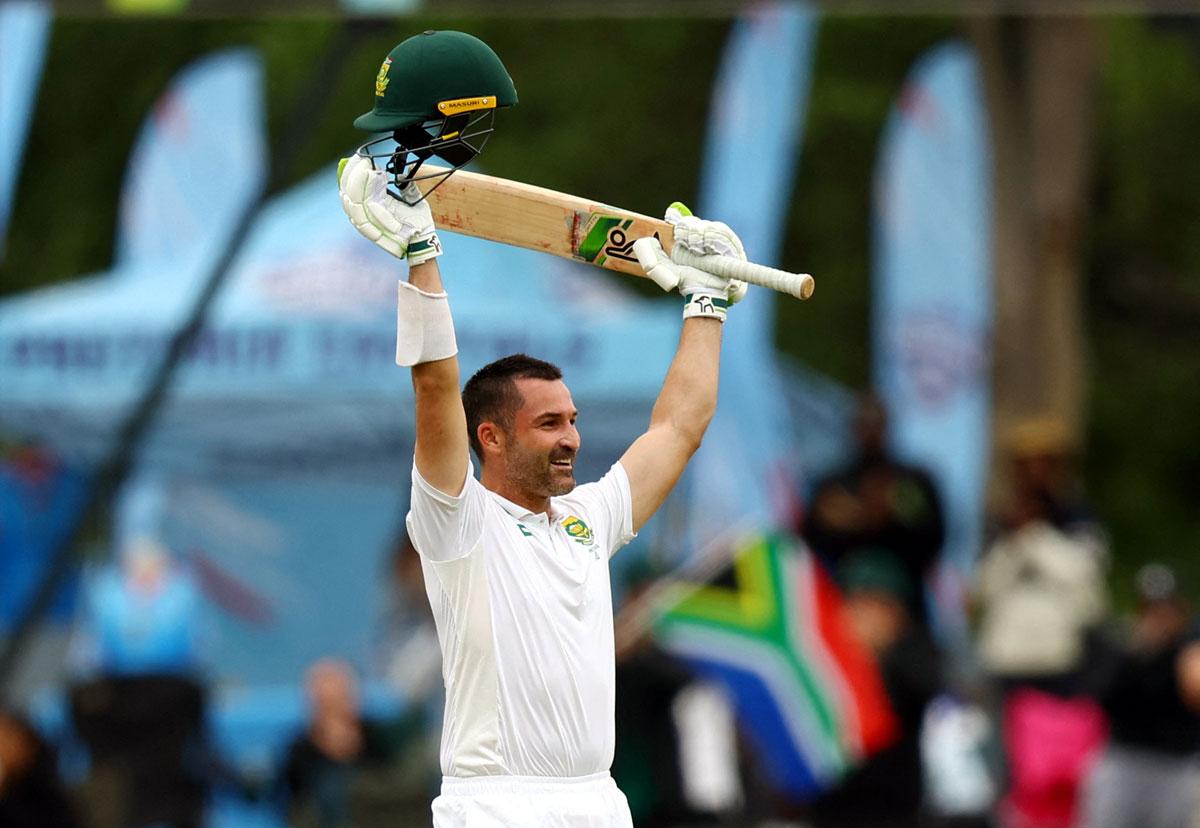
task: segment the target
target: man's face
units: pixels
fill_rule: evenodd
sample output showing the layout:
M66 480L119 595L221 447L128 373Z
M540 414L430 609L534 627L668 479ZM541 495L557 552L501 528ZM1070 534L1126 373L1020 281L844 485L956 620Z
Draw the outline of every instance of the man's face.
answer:
M519 489L529 495L541 498L566 494L575 487L574 464L580 445L580 437L575 425L577 413L568 389L561 380L517 379L516 385L524 403L515 414L511 431L507 435L505 457L506 477Z

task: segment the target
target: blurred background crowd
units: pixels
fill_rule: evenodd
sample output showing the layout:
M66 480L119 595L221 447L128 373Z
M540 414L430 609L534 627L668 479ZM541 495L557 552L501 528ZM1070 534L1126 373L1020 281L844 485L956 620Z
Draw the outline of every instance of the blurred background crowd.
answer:
M411 452L411 390L393 361L395 265L350 229L337 203L333 166L363 140L349 122L368 107L379 60L402 38L428 28L464 29L486 40L506 63L519 93L474 168L654 214L676 198L738 230L752 259L816 275L817 294L806 304L758 290L730 312L718 414L704 447L662 513L613 561L618 665L616 776L640 828L713 825L815 828L1180 828L1200 825L1200 509L1200 162L1200 10L1152 0L1098 10L1079 2L942 4L387 0L0 0L0 827L94 828L426 825L440 779L441 662L418 559L403 533ZM648 283L447 233L444 261L465 372L517 349L560 363L581 412L580 478L595 478L643 428L678 334L678 306Z

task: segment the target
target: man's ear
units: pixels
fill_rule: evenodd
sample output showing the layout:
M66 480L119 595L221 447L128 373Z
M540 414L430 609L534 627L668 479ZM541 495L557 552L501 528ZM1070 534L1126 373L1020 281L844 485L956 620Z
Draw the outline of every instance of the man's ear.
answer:
M504 432L497 424L490 421L484 421L477 427L477 436L485 457L504 449L506 436Z

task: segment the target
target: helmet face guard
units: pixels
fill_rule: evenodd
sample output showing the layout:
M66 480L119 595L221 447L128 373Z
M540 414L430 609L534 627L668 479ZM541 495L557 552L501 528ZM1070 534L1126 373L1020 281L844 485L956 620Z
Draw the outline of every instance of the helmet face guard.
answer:
M386 171L391 177L390 194L408 204L417 204L454 172L468 164L485 146L494 129L495 109L480 112L450 115L399 128L390 135L376 138L361 145L355 154L370 159L374 167ZM421 170L424 163L434 156L449 165L449 169ZM423 193L410 186L414 181L424 181L439 179Z

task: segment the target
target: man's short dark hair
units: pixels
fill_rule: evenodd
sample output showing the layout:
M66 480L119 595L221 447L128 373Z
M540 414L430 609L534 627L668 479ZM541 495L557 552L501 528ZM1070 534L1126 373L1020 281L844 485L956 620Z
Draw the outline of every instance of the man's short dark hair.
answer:
M551 363L518 353L497 360L478 370L467 382L463 391L463 403L466 414L469 440L472 448L481 462L483 462L482 448L478 437L478 428L481 423L489 421L497 424L507 432L513 427L515 414L524 401L515 385L517 379L561 380L562 371Z

